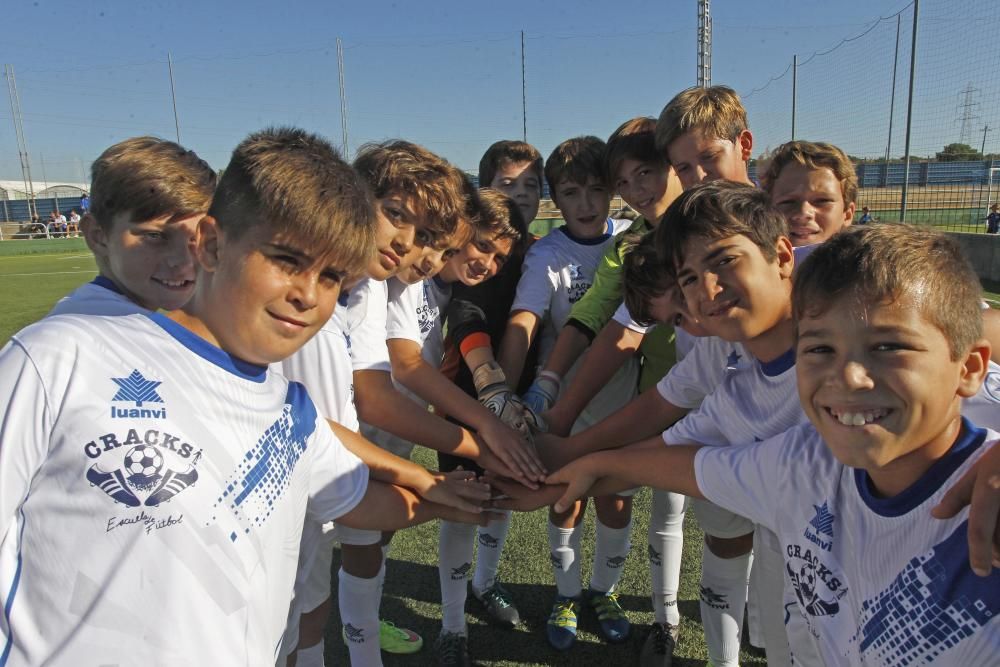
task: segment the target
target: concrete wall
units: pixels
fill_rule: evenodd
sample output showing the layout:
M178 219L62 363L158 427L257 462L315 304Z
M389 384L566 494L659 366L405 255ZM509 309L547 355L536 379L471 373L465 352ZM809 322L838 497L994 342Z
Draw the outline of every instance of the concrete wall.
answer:
M958 242L969 259L980 278L1000 282L1000 234L993 235L950 232L947 234Z

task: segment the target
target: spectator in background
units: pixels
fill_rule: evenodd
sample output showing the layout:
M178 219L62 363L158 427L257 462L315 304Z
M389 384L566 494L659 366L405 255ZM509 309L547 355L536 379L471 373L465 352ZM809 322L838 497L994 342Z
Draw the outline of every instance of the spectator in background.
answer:
M68 232L71 236L75 237L79 236L79 225L82 217L72 208L68 221Z
M1000 233L1000 208L1000 204L995 203L990 206L990 212L986 218L987 224L987 234L996 234Z
M57 236L63 237L67 237L67 218L60 212L55 210L54 215L55 231Z
M89 211L90 205L90 200L89 193L84 192L80 199L80 208L85 216Z
M862 215L857 224L869 224L874 222L874 218L870 213L869 207L863 205L862 210Z

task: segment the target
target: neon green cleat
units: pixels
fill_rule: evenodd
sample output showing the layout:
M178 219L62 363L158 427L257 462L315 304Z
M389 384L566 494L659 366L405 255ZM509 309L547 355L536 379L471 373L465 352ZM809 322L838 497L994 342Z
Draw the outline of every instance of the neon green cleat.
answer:
M388 653L397 654L411 654L420 651L423 645L423 639L416 633L409 629L399 628L389 621L380 620L380 649Z

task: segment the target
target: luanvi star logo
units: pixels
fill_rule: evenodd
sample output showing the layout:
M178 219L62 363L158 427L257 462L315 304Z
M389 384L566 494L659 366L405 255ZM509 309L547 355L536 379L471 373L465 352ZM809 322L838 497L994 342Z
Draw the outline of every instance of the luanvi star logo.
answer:
M119 388L112 401L119 402L132 402L138 407L142 407L143 403L163 403L163 399L158 394L156 390L163 382L155 380L147 380L136 368L129 376L122 378L110 378Z

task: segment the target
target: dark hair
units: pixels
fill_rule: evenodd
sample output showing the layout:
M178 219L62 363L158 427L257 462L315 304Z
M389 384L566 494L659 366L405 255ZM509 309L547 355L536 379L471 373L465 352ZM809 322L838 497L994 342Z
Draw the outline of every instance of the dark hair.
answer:
M660 297L675 283L675 277L661 259L657 250L655 231L650 231L642 235L630 234L622 242L624 247L623 268L624 302L631 316L636 322L648 327L656 322L650 311L650 305L653 299Z
M656 245L662 260L670 265L674 274L683 262L683 252L688 241L694 237L712 241L740 235L745 236L753 242L769 262L775 260L777 240L788 234L785 218L772 205L766 193L750 185L726 181L715 181L695 186L685 191L669 206L656 232Z
M606 181L613 186L617 179L617 173L624 159L633 159L643 163L653 164L667 169L666 157L656 149L655 138L656 120L650 117L638 117L627 121L617 128L607 141L605 165Z
M484 188L490 187L499 169L505 165L525 162L529 162L538 179L539 192L541 193L542 181L544 176L542 155L534 146L523 141L511 140L502 140L494 143L488 148L480 160L478 174L479 187Z
M582 185L591 177L595 178L603 184L610 187L606 179L604 163L606 144L596 136L581 136L564 141L556 147L545 162L545 176L554 200L556 185L565 179Z
M838 300L846 296L865 304L890 304L909 294L915 297L926 318L945 335L953 362L961 358L982 335L982 290L979 278L957 244L942 233L911 225L884 224L848 228L820 245L797 270L792 293L793 315L796 321L821 315Z

